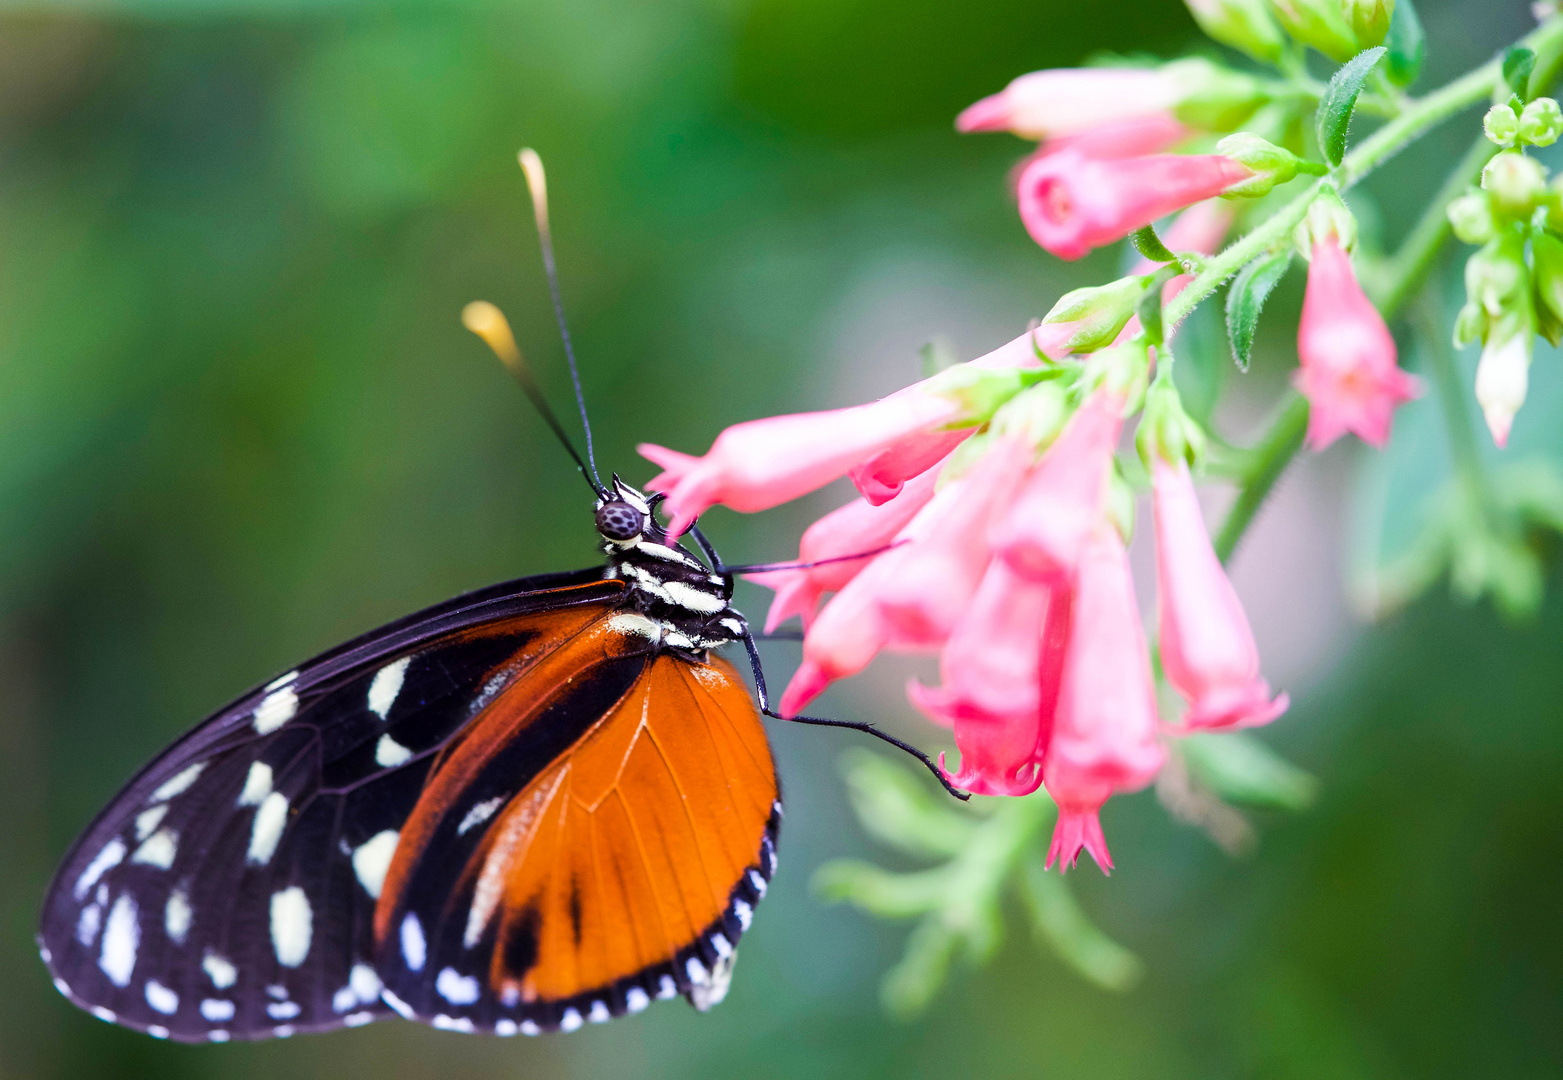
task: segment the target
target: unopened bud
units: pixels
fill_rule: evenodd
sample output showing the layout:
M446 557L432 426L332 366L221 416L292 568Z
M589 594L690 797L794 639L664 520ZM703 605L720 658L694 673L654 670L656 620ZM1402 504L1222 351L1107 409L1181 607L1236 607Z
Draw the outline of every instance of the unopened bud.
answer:
M1314 246L1332 238L1348 255L1355 249L1358 232L1356 219L1336 194L1327 187L1310 206L1302 222L1293 231L1293 244L1304 259L1311 259Z
M1487 138L1499 147L1509 147L1513 146L1519 130L1520 118L1509 104L1501 103L1492 106L1485 115L1483 121L1483 129Z
M1211 132L1230 131L1241 124L1268 100L1269 94L1260 82L1251 76L1198 57L1191 57L1164 64L1157 70L1160 75L1170 80L1176 91L1175 103L1172 110L1176 118L1188 126Z
M1354 31L1360 49L1372 48L1382 43L1387 33L1395 8L1395 0L1341 0L1343 13Z
M1523 405L1528 392L1528 372L1533 352L1533 328L1530 320L1520 313L1494 324L1478 364L1475 382L1475 394L1496 445L1500 448L1506 447L1514 417Z
M1077 289L1062 296L1042 321L1046 324L1075 323L1073 331L1064 344L1069 351L1080 353L1090 352L1110 344L1117 336L1132 315L1146 288L1148 277L1133 275L1102 286Z
M1526 105L1519 119L1518 134L1523 141L1534 146L1543 147L1552 145L1563 133L1563 111L1555 99L1548 97L1535 99Z
M1482 171L1481 186L1493 196L1493 207L1499 214L1516 219L1526 219L1547 191L1545 174L1538 162L1517 151L1508 151L1497 154Z
M1236 161L1253 171L1251 176L1229 187L1222 193L1223 197L1262 197L1278 185L1293 180L1305 162L1290 152L1250 132L1240 132L1221 139L1214 147L1217 153Z
M1468 302L1460 308L1455 320L1453 330L1453 344L1458 349L1462 349L1484 337L1486 326L1486 314L1480 306L1473 302Z
M1554 320L1563 321L1563 241L1548 233L1538 232L1532 239L1532 248L1534 287L1539 307L1545 310Z
M1185 0L1191 13L1203 31L1214 40L1240 50L1263 62L1272 63L1279 59L1283 46L1283 37L1263 0Z
M1144 398L1150 363L1148 349L1142 338L1098 351L1089 358L1080 379L1081 390L1087 395L1096 389L1105 386L1123 398L1126 403L1123 415L1128 416L1139 410Z
M1468 244L1482 244L1491 239L1495 231L1495 225L1489 197L1485 192L1472 191L1451 201L1446 210L1448 219L1457 238Z
M1203 462L1206 446L1206 433L1185 411L1171 377L1160 373L1147 392L1142 418L1135 438L1136 448L1147 469L1151 468L1156 457L1172 463L1182 459L1197 468Z
M1271 9L1291 37L1303 44L1310 46L1337 62L1344 62L1360 51L1355 32L1343 13L1340 0L1269 0Z
M1509 234L1491 241L1469 258L1465 268L1465 281L1468 300L1479 306L1489 318L1498 318L1514 308L1523 300L1528 303L1529 273L1524 260L1523 239Z

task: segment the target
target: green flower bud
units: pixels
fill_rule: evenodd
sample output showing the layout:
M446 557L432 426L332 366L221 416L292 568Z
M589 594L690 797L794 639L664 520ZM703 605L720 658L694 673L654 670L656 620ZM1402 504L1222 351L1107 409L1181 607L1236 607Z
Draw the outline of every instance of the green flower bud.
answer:
M1495 224L1489 197L1485 192L1471 191L1451 201L1445 212L1455 234L1462 242L1475 245L1485 243L1494 236Z
M1082 398L1088 396L1099 387L1106 386L1123 396L1126 402L1124 416L1130 416L1141 407L1148 379L1150 362L1147 344L1142 340L1133 340L1127 343L1098 351L1088 359L1078 384Z
M1554 324L1563 323L1563 241L1545 232L1537 232L1532 239L1533 274L1538 316L1550 317L1549 321Z
M1371 48L1384 42L1395 7L1395 0L1341 0L1343 14L1351 25L1361 49Z
M1500 317L1523 299L1528 299L1529 277L1524 258L1524 241L1517 234L1507 234L1492 240L1468 259L1465 269L1465 284L1469 301L1479 306L1488 318Z
M1263 197L1274 188L1295 178L1304 160L1250 132L1240 132L1221 139L1215 146L1216 153L1234 159L1254 171L1254 175L1224 191L1221 197Z
M1067 323L1078 324L1065 343L1071 352L1086 353L1111 344L1134 313L1147 285L1150 276L1131 275L1103 286L1078 289L1063 295L1042 320L1044 324Z
M1331 189L1326 189L1310 206L1302 222L1293 231L1293 244L1304 259L1311 259L1314 245L1332 237L1348 255L1355 249L1358 232L1356 218Z
M1496 155L1482 171L1481 186L1492 195L1493 209L1500 215L1515 219L1527 219L1536 206L1547 194L1545 173L1539 163L1517 151L1506 151Z
M1104 511L1109 521L1114 525L1126 546L1132 538L1135 522L1136 497L1134 492L1115 464L1110 474Z
M1271 9L1290 36L1302 44L1310 46L1337 62L1345 62L1360 50L1355 32L1342 11L1341 0L1269 0Z
M1548 97L1535 99L1526 105L1519 119L1518 135L1523 141L1534 146L1543 147L1552 145L1563 133L1563 111L1555 99Z
M1453 335L1453 342L1456 348L1462 349L1482 338L1486 330L1486 316L1481 307L1473 302L1467 302L1459 311L1454 322Z
M1270 98L1265 87L1254 78L1198 57L1191 57L1163 64L1158 72L1171 80L1179 92L1172 110L1177 119L1192 127L1211 132L1230 131L1241 124Z
M1266 7L1264 0L1185 0L1191 13L1203 31L1214 40L1237 49L1263 62L1274 63L1281 56L1284 40L1280 30Z
M1183 459L1196 469L1202 467L1206 448L1206 435L1202 428L1186 413L1177 390L1170 376L1170 364L1160 364L1157 377L1147 392L1143 414L1135 439L1136 448L1147 469L1151 468L1156 457L1171 462Z
M1484 117L1483 130L1489 140L1501 147L1509 147L1513 146L1519 130L1520 118L1509 104L1500 103L1491 107Z

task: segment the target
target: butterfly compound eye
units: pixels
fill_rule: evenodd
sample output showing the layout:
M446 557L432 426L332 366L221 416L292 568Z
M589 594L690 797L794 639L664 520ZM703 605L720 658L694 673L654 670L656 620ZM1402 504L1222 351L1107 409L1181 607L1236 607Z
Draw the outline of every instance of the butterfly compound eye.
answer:
M596 527L600 534L607 539L621 542L630 540L641 534L644 527L644 516L636 509L623 500L609 500L596 509Z

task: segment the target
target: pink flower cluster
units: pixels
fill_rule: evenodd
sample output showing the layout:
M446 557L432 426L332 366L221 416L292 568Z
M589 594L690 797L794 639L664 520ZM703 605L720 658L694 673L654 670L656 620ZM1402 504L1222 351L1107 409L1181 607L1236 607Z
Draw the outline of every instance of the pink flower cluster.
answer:
M861 672L882 649L940 655L940 685L910 685L910 700L931 719L951 729L961 760L950 781L980 795L1026 795L1044 785L1060 809L1050 860L1072 866L1084 847L1104 869L1112 867L1097 815L1110 794L1139 790L1155 778L1164 761L1166 736L1266 724L1287 707L1265 684L1247 619L1210 544L1187 465L1157 459L1153 471L1163 670L1188 707L1176 724L1161 723L1147 642L1137 606L1124 541L1110 506L1115 454L1131 392L1088 362L1059 364L1061 377L1016 394L1052 395L1057 421L1045 428L994 421L980 429L945 430L956 407L936 408L927 382L860 408L755 421L726 430L701 459L646 445L641 452L665 469L649 486L666 494L669 516L681 528L714 502L751 511L778 504L843 475L874 477L858 484L862 497L818 520L802 537L798 562L809 565L754 575L777 592L766 628L798 615L806 626L802 664L780 698L779 712L794 716L833 681ZM1112 350L1137 360L1142 378L1149 360L1142 346Z

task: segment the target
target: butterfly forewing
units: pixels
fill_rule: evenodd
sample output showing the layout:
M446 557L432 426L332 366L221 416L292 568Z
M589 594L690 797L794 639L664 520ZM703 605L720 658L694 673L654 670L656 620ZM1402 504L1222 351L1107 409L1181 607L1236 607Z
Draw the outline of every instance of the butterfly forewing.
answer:
M349 643L246 695L192 731L144 770L89 828L67 857L46 899L40 946L61 991L95 1015L162 1036L191 1040L260 1037L365 1022L385 1013L374 963L374 906L402 825L414 810L434 759L502 688L585 626L608 617L624 588L592 571L514 582L458 598Z

